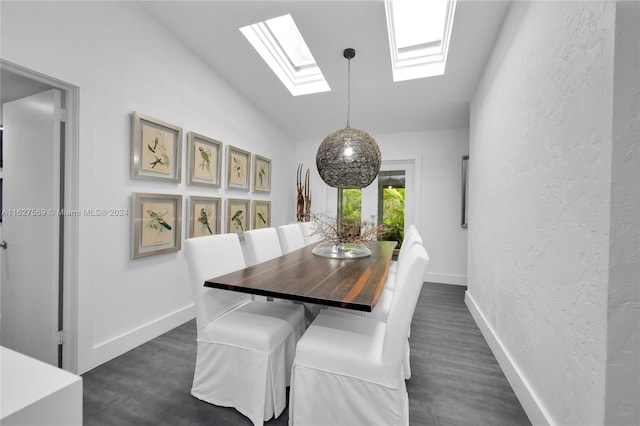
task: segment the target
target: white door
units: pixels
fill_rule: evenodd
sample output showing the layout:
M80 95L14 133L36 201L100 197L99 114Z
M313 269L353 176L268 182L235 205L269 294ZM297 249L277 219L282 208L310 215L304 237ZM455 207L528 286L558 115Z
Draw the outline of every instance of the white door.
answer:
M60 217L57 211L61 205L60 183L61 92L55 89L3 104L3 206L2 239L7 242L2 254L0 341L1 345L56 366L59 364L58 347L60 261L61 255Z

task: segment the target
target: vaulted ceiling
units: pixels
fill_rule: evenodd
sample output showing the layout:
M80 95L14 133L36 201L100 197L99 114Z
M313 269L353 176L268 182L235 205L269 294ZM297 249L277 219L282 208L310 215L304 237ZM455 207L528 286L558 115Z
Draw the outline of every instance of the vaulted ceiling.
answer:
M353 47L357 53L351 64L351 126L367 130L371 135L469 126L469 104L485 66L510 3L506 1L481 1L459 0L456 9L445 76L441 76L393 83L383 1L146 1L139 4L239 92L296 141L320 140L328 133L344 126L346 122L347 86L347 62L342 55L344 48ZM331 88L329 92L293 97L242 35L238 28L288 13L292 15Z

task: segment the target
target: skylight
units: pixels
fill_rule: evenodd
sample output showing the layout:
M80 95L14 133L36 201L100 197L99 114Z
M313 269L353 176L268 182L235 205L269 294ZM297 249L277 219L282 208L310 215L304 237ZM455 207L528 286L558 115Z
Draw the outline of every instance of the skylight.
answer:
M442 75L445 71L447 54L455 10L456 0L432 0L428 1L385 1L385 7L394 81L400 81Z
M329 91L330 88L290 14L282 16L240 28L242 33L291 93L294 96Z

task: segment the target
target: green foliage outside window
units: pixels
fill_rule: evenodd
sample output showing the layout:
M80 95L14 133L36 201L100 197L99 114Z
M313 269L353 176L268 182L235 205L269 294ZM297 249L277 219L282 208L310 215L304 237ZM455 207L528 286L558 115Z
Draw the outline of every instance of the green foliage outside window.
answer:
M360 221L361 217L361 213L362 189L343 189L342 194L342 212L341 216L342 220L353 221Z
M405 188L384 188L383 193L383 220L382 222L389 230L378 239L386 241L398 241L400 246L403 240L404 232Z
M383 206L382 223L389 230L377 238L382 241L398 241L398 247L402 244L404 233L405 193L405 188L400 187L398 188L383 188ZM342 189L342 200L341 221L342 225L347 227L351 224L360 223L361 219L362 189Z

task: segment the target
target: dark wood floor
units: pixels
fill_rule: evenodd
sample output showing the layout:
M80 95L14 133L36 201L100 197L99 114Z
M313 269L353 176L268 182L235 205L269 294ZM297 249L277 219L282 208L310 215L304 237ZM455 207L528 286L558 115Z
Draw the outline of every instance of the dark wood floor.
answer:
M411 332L411 355L412 377L407 383L410 402L410 425L531 425L464 303L464 287L430 283L425 283L416 309ZM191 321L83 375L84 383L84 425L250 425L249 420L233 409L213 406L191 397L189 393L195 364L195 321ZM288 413L286 409L281 416L266 423L268 425L287 425Z

